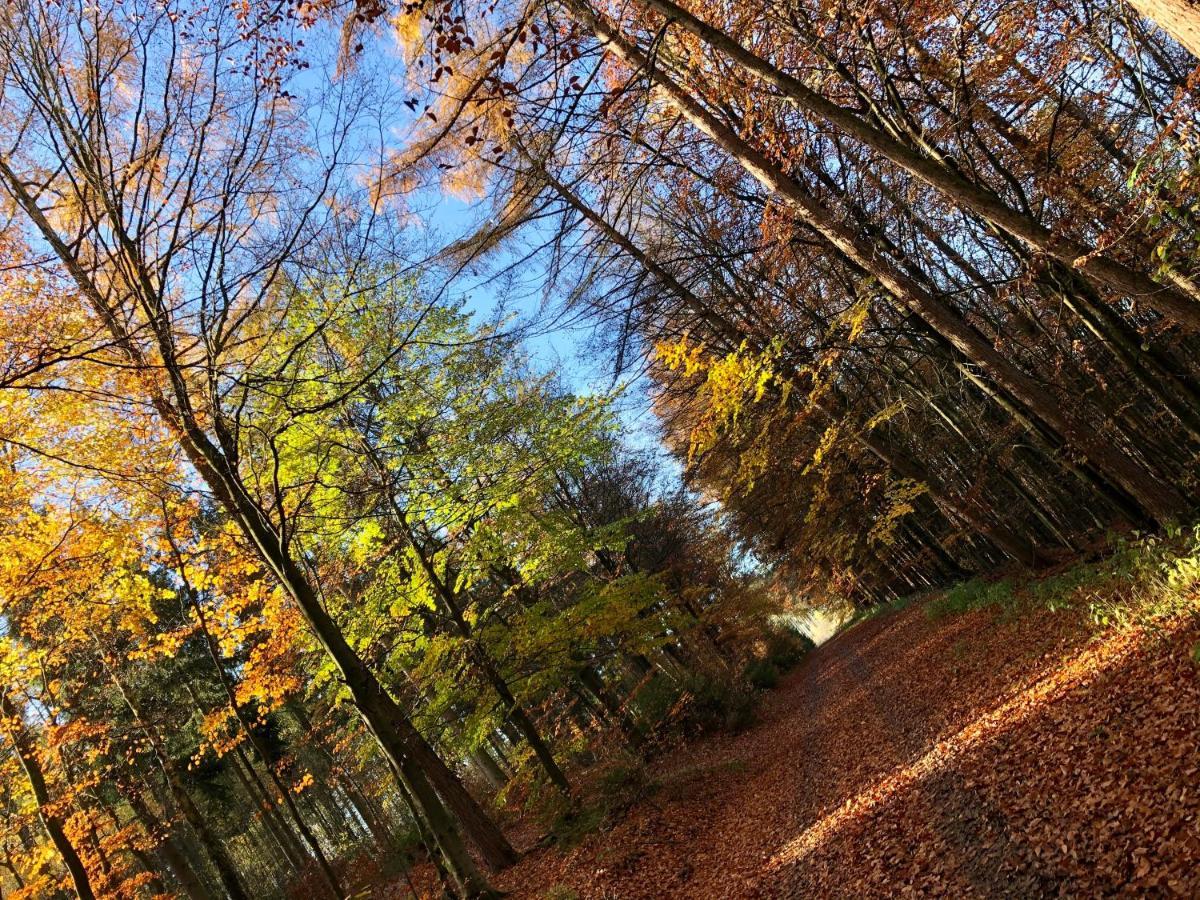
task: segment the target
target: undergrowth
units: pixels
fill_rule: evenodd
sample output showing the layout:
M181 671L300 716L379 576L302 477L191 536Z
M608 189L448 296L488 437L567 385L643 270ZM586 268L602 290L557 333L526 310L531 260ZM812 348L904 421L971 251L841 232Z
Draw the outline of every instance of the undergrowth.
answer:
M866 607L856 607L851 614L838 626L836 633L841 634L863 623L874 619L880 616L892 614L903 610L929 596L929 591L898 597L888 602Z
M714 732L740 733L753 723L759 692L774 688L783 674L797 666L816 645L810 638L791 626L765 627L740 672L731 666L669 676L663 672L649 679L637 695L637 708L650 724L648 738L658 754L679 742ZM547 788L534 803L548 839L561 848L572 848L600 829L640 798L660 790L676 790L700 774L711 776L717 768L679 770L668 780L650 781L645 760L619 752L591 770L586 790L579 793L587 799L574 804ZM735 771L741 762L724 765L726 771Z
M1200 586L1200 523L1187 530L1172 527L1162 534L1135 534L1113 538L1110 552L1098 560L1083 560L1055 573L1038 576L993 579L975 578L954 586L928 603L926 613L933 619L984 609L995 609L1004 617L1016 616L1027 610L1043 608L1053 611L1080 610L1096 627L1145 627L1183 613L1200 614L1197 599Z

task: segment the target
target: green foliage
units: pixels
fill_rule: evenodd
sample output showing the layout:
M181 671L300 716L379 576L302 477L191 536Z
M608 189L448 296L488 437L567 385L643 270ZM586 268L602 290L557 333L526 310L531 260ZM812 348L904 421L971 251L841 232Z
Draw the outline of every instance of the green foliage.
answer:
M1098 562L1080 564L1035 586L1033 598L1051 609L1083 608L1096 626L1147 626L1182 613L1196 614L1196 589L1200 584L1200 527L1199 523L1187 531L1172 526L1165 535L1143 535L1121 536L1114 541L1112 552Z
M625 810L644 794L648 785L645 767L640 761L627 761L622 759L605 766L601 771L592 774L584 793L585 801L577 808L569 808L560 797L547 807L554 815L549 831L555 843L564 848L575 846L600 829L616 815Z
M987 608L998 608L1008 615L1017 614L1022 608L1044 608L1054 612L1073 610L1083 612L1096 627L1148 626L1181 613L1196 613L1196 590L1200 583L1200 524L1188 531L1171 527L1165 535L1135 535L1114 537L1108 553L1096 561L1084 560L1055 573L1018 582L1011 579L993 582L974 579L953 587L926 607L933 618Z
M743 675L748 684L759 690L768 690L773 688L777 685L780 675L780 671L770 659L753 660L745 669Z
M739 684L724 676L696 673L688 675L684 682L680 710L675 721L683 733L695 735L721 730L737 733L746 729L754 721L754 696Z
M991 607L1009 608L1014 602L1013 585L1007 580L991 581L977 578L953 586L945 594L931 602L927 607L927 614L934 619Z
M609 816L609 807L602 802L592 800L578 809L564 812L555 819L550 830L553 841L563 849L569 849L576 846L603 826Z
M786 672L795 666L810 652L815 649L815 643L807 636L792 628L779 628L771 631L767 639L766 660L781 672Z

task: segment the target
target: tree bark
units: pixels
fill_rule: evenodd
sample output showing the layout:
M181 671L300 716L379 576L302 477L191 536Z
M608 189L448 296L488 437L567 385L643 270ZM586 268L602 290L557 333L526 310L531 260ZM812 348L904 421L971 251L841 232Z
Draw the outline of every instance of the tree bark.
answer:
M136 789L129 791L126 797L135 816L148 834L158 840L157 851L172 877L189 900L210 900L210 895L204 884L180 850L176 842L177 837L167 825L158 821Z
M276 847L285 867L295 872L301 872L310 859L279 815L273 800L239 745L232 756L232 768L252 804L259 809L261 826Z
M1200 61L1200 3L1195 0L1129 0L1130 5L1142 16L1152 21L1170 35L1191 53L1196 59Z

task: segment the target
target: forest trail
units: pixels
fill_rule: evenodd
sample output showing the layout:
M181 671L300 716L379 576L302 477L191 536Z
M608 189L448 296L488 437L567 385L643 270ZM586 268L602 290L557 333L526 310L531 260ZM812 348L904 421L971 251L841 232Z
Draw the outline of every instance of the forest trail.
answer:
M1194 621L1155 629L1094 632L1074 613L1038 611L1002 622L994 611L974 612L934 621L917 605L861 623L818 649L761 701L758 723L740 735L717 735L651 763L651 784L644 797L617 821L566 853L538 849L500 879L500 886L523 898L679 898L929 896L982 897L1098 896L1125 893L1200 896L1200 873L1189 864L1200 855L1200 678L1190 653L1197 638Z

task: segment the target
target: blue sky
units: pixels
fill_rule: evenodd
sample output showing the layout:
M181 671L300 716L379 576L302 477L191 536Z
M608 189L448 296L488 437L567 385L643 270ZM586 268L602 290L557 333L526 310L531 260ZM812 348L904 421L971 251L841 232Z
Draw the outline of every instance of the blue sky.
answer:
M564 316L552 307L543 309L541 289L545 281L536 257L529 270L521 273L523 290L513 293L487 273L498 265L483 265L478 273L460 276L445 294L462 301L481 323L493 317L501 307L527 329L528 337L523 342L537 371L556 374L567 388L578 393L604 393L614 390L613 359L593 347L593 323L576 315ZM392 152L400 149L422 130L422 103L412 110L402 102L414 93L411 85L406 85L406 66L391 34L382 32L362 55L358 75L381 89L377 109L379 132L365 132L367 154L372 154L371 135L382 136ZM453 195L425 193L420 197L417 218L411 225L422 230L419 243L429 241L441 247L470 231L490 210L487 199L469 203ZM660 449L645 379L625 379L617 404L624 434L630 446ZM327 61L296 74L292 91L299 94L324 91L336 50L329 32L305 35L309 53ZM678 468L664 457L664 470L677 475ZM505 261L503 249L496 260L501 264ZM440 276L431 271L430 281Z

